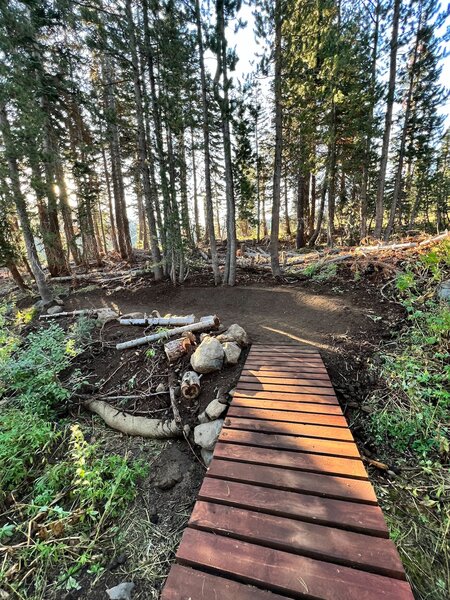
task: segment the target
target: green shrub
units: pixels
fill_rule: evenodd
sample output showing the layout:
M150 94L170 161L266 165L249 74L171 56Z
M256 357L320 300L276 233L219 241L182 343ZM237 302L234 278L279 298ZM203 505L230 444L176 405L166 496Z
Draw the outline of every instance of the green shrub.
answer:
M3 392L14 397L22 408L44 418L49 416L56 407L64 403L70 395L69 391L63 387L58 378L58 374L65 370L70 364L72 358L76 353L73 340L68 339L63 329L56 324L52 324L49 328L30 334L22 345L17 347L15 351L9 358L0 363L0 379L3 383Z
M0 418L0 502L4 499L5 495L18 487L28 478L32 478L39 471L42 461L59 435L56 431L54 426L38 417L19 410L9 410L4 412Z

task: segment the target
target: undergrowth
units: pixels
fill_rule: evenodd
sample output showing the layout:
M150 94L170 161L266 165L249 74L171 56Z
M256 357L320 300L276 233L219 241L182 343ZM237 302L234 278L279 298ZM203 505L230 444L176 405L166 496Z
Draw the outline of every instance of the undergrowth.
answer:
M83 377L71 368L72 360L90 340L92 325L82 319L67 332L56 324L28 334L24 339L20 336L21 327L31 321L22 315L10 318L11 307L1 307L0 319L0 395L6 404L0 416L0 561L0 588L22 599L58 598L65 591L79 588L79 578L87 571L98 575L104 567L99 549L106 536L111 535L110 520L121 513L136 495L138 479L146 473L143 463L118 454L103 454L98 444L88 442L80 426L67 418L67 402L78 385L83 382Z
M381 481L377 491L390 526L391 534L399 549L405 566L418 598L430 600L444 600L450 585L450 548L449 541L450 519L449 495L450 491L449 458L450 408L449 376L450 372L450 308L448 303L438 299L436 292L440 283L450 276L450 243L444 242L407 264L405 270L395 281L395 298L403 306L406 316L405 325L395 341L384 344L372 366L381 384L365 401L363 422L367 437L377 448L378 458L397 468L399 475L390 481L387 487Z

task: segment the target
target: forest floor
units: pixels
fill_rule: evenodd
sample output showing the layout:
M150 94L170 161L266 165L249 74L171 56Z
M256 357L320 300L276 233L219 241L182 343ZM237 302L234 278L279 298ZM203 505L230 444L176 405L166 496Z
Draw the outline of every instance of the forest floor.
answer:
M218 314L224 327L236 322L245 328L252 342L300 341L319 348L366 464L416 594L419 599L445 600L449 583L449 507L448 444L436 449L436 442L448 415L448 395L444 396L447 413L439 413L437 424L435 397L433 418L422 409L425 431L411 418L412 410L409 405L399 417L412 428L405 432L398 423L397 403L391 408L397 419L387 419L385 409L393 399L406 396L401 382L396 384L395 360L404 365L401 375L408 385L444 387L440 379L422 380L427 370L427 348L421 353L419 340L413 340L417 348L412 352L405 337L418 323L408 323L412 313L396 294L386 294L386 270L373 268L357 274L342 264L338 270L319 277L275 285L266 274L242 272L239 288L213 288L204 273L194 274L182 287L142 281L140 285L116 284L102 288L92 285L73 289L61 284L58 288L66 311L107 307L124 314L157 310L162 314ZM61 416L68 422L79 424L86 440L105 455L115 454L145 463L146 471L137 479L135 498L124 503L119 511L108 518L108 525L83 567L78 557L76 570L70 571L70 554L62 561L49 562L41 577L49 579L37 589L18 560L20 579L4 558L11 572L0 574L0 588L18 598L61 598L67 600L106 600L106 589L125 581L135 582L132 600L157 599L196 498L205 470L193 448L184 440L162 442L127 436L109 429L100 420L72 403L68 413ZM115 342L133 338L143 330L109 323L101 330L102 344L87 348L73 362L94 387L110 377L102 392L129 389L140 386L139 374L148 363L147 347L119 352L112 346ZM236 383L245 358L244 352L238 365L203 377L201 397L181 411L183 422L194 424L197 416L220 389L230 390ZM448 309L442 308L437 325L433 320L432 361L448 361ZM126 410L157 412L169 416L170 408L167 398L154 397L145 403L131 401ZM158 369L152 369L153 385L167 376L167 368L156 356ZM448 275L450 253L447 246L441 267L440 280ZM71 574L58 584L56 573L59 569ZM9 522L4 515L0 517L0 532ZM13 546L17 540L12 536L2 548ZM58 323L68 332L70 320ZM401 363L406 352L412 365ZM405 436L403 445L390 438ZM421 373L417 373L414 353L418 350L417 362ZM19 304L23 311L29 303L23 299ZM429 372L434 376L435 365L429 363ZM40 324L32 323L31 331L39 330Z

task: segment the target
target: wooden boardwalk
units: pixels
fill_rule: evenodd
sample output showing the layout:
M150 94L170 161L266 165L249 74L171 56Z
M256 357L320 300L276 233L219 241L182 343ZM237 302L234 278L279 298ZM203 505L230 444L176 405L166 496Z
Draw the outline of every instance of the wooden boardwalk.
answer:
M304 598L322 600L414 600L396 549L389 537L384 518L322 360L316 350L306 345L252 345L240 378L209 468L162 594L161 600L273 600Z

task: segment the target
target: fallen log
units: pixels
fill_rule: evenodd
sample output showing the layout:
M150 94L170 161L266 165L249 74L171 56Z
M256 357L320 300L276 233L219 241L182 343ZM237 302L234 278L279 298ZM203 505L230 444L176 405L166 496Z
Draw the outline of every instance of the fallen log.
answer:
M175 420L167 420L153 419L132 415L128 413L119 411L114 407L102 400L91 400L84 403L84 406L101 417L108 426L125 434L135 436L140 436L155 439L165 439L183 436L184 432L183 428L178 425Z
M116 349L120 350L139 346L148 343L154 342L163 339L177 336L188 331L195 332L202 332L218 328L220 322L217 316L213 315L213 316L202 317L200 321L196 323L179 327L139 338L125 342L120 343L116 345Z
M38 319L46 319L59 318L71 316L91 316L96 315L99 311L103 311L104 307L100 308L88 309L83 309L71 311L65 311L58 313L54 314L50 314L40 315Z
M181 393L183 397L190 400L197 398L201 390L200 379L198 375L195 371L188 371L183 374L181 385Z
M169 363L173 363L184 355L188 353L192 346L195 341L195 337L192 332L188 331L185 336L178 339L167 342L164 346L164 350L169 362Z
M121 318L118 322L122 325L141 325L145 326L166 325L175 325L179 326L183 325L192 324L195 322L195 315L188 315L186 316L160 317L130 318Z

